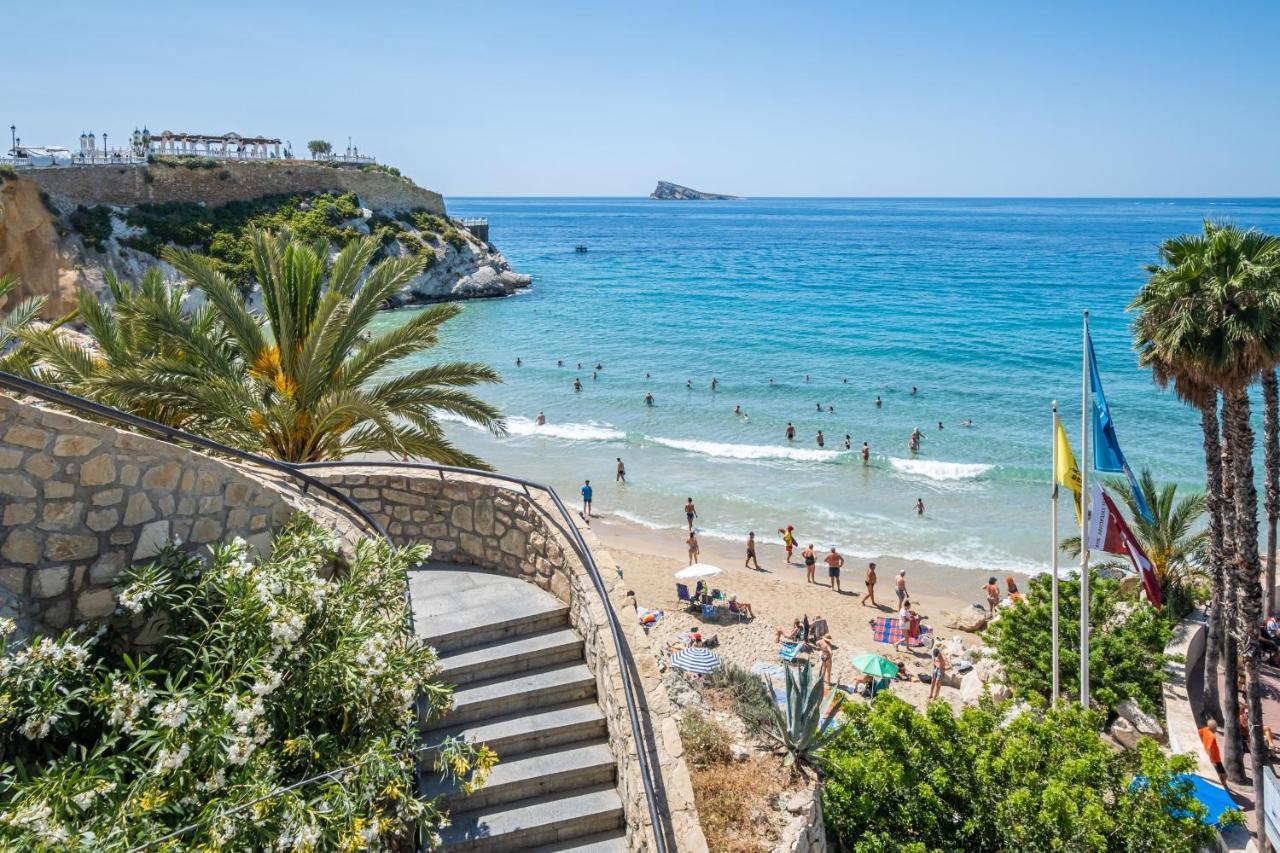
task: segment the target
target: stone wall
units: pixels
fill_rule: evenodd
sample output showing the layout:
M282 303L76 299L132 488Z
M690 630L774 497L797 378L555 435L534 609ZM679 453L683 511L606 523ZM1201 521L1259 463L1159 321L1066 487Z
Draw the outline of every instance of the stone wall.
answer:
M446 212L442 197L437 193L417 186L407 179L380 172L365 172L352 168L336 168L304 161L226 161L211 169L155 164L147 166L71 166L23 171L22 177L37 182L42 190L78 203L129 206L150 202L200 202L214 208L232 201L249 200L269 195L332 191L357 193L363 205L372 209L397 211L424 208L442 216Z
M779 844L774 849L780 853L826 853L827 847L824 822L821 805L821 786L816 784L803 791L803 799L806 801L800 813L803 818L792 826Z
M431 545L434 559L483 567L527 580L569 604L571 623L584 640L586 663L596 675L599 701L607 719L611 747L618 762L618 789L624 805L631 850L652 850L653 838L635 743L623 694L619 660L610 631L605 607L571 545L564 520L548 494L477 474L448 474L404 465L320 467L308 472L360 501L401 545L417 541ZM649 732L651 765L660 768L663 800L671 823L675 850L699 853L708 850L698 820L678 728L677 713L666 692L637 617L634 602L617 583L609 594L636 669L630 674L642 695L641 717ZM611 573L615 562L584 525L578 525L600 570Z
M269 547L272 531L302 508L352 542L356 529L342 517L255 472L157 440L37 406L0 394L0 589L28 623L56 630L78 621L104 617L115 609L113 583L125 566L152 556L174 537L193 547L239 535L262 550Z

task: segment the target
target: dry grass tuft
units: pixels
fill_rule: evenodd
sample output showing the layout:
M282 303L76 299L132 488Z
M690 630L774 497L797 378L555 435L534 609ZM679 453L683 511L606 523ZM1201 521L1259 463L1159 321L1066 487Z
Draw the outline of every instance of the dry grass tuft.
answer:
M780 835L774 821L772 800L788 787L789 780L778 759L772 756L756 756L744 761L717 765L691 771L696 806L709 849L722 853L756 853L771 850Z

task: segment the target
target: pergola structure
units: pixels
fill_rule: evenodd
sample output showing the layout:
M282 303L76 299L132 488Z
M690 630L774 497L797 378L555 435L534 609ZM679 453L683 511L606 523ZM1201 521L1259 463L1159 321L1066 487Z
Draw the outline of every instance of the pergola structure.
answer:
M158 134L152 134L145 130L135 132L135 145L140 145L149 153L165 154L181 156L204 156L222 159L280 159L282 140L275 138L242 136L234 132L217 135L190 133L177 133L166 130Z

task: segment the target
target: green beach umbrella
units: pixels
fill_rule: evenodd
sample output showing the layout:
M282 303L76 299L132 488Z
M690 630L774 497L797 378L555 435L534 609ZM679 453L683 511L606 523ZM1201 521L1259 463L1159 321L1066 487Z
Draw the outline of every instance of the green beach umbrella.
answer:
M871 653L865 653L854 657L852 661L853 665L865 674L880 678L891 678L897 675L899 669L897 665L882 656Z

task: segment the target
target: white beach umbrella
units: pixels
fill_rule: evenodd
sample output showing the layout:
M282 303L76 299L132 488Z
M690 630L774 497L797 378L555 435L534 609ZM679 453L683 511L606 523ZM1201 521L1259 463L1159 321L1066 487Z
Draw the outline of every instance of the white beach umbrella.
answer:
M724 573L721 568L709 564L701 563L696 563L676 572L674 577L678 579L696 579L714 576Z
M721 661L719 657L705 648L697 646L676 651L671 657L672 666L697 674L704 674L720 669Z

